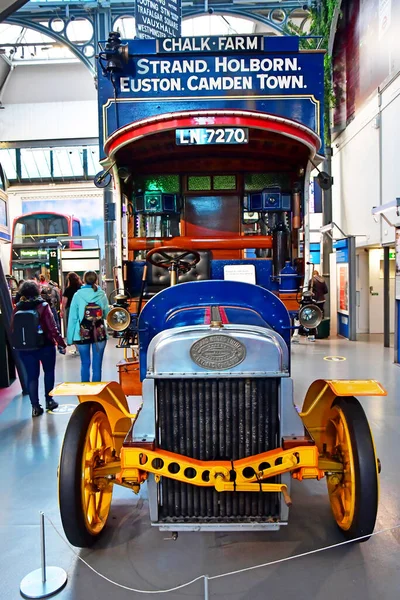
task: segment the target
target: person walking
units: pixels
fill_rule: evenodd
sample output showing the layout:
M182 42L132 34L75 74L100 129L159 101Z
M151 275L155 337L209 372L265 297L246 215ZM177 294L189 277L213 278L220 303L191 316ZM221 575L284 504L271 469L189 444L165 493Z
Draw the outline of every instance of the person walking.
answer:
M52 286L49 281L48 286L43 286L40 291L40 295L41 295L44 301L48 303L52 312L58 330L61 330L61 327L59 315L59 306L60 308L59 300L59 296L57 291L54 286Z
M309 288L313 293L313 298L316 303L324 315L324 310L325 296L328 292L328 288L326 284L325 279L321 276L319 274L318 270L314 270L311 278L309 282Z
M82 282L80 277L74 272L70 272L67 276L66 281L66 286L63 293L61 310L60 311L60 318L64 320L64 333L67 332L68 326L68 322L70 306L74 295L82 286ZM76 350L73 350L72 353L76 354Z
M109 307L107 297L103 290L98 286L98 275L93 271L88 271L84 274L82 287L74 295L70 307L68 320L67 341L68 345L76 344L81 360L81 382L101 382L103 356L107 341L106 327L104 320L109 311ZM92 380L90 380L90 369L92 365Z
M50 391L54 388L55 376L56 352L55 346L57 343L60 353L65 354L66 345L57 327L52 313L49 304L41 298L39 287L34 281L25 281L19 290L20 299L13 311L12 333L13 337L13 346L17 351L26 370L28 385L28 391L32 407L32 417L37 417L43 414L44 410L39 401L39 387L40 363L44 372L44 381L46 410L53 410L59 406L50 396Z
M324 310L325 296L328 292L328 288L324 278L320 276L318 270L314 270L312 274L312 278L309 280L308 289L311 290L313 299L317 306L321 309L322 317L324 316ZM308 339L311 342L315 342L316 337L317 333L317 329L315 328L309 330Z

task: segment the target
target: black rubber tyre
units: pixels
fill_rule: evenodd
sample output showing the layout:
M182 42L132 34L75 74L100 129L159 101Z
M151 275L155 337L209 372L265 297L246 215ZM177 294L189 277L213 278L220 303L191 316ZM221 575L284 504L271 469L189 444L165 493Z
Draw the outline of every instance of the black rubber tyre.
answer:
M78 547L90 547L99 537L103 531L107 519L111 501L112 485L108 486L105 491L97 489L90 480L90 461L82 461L88 452L96 457L93 461L101 458L105 444L99 445L97 451L94 447L102 437L107 437L107 455L111 456L112 450L108 444L111 438L111 429L104 408L98 402L85 402L78 405L71 417L67 427L62 447L58 474L60 514L65 534L71 544ZM95 514L98 506L98 515L93 519L87 519L88 511L86 506L92 501L91 512ZM94 423L98 429L93 437L96 441L92 444L89 434L92 430Z
M342 397L336 399L332 406L330 429L331 434L335 421L337 429L339 422L351 447L352 461L352 467L348 466L345 477L347 488L352 488L347 498L347 505L352 508L347 514L343 513L343 519L338 518L337 505L342 503L336 499L336 514L332 502L334 494L330 493L334 490L340 491L343 485L337 486L330 484L331 477L327 476L328 488L332 508L336 522L347 538L352 539L364 536L369 536L374 530L378 506L379 491L378 464L373 439L365 412L357 399L353 397ZM351 470L352 474L348 475Z

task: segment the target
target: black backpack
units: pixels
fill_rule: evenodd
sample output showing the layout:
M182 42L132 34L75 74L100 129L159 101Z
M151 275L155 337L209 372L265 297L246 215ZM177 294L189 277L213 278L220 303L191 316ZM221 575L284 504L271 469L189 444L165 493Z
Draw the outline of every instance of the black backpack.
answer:
M99 304L91 302L86 305L83 318L80 324L80 335L81 343L96 343L104 341L106 338L106 330L103 315L103 311Z
M18 310L14 315L13 321L12 342L13 348L20 351L27 350L34 350L43 347L45 340L45 336L40 323L40 316L38 310L35 308L27 310Z

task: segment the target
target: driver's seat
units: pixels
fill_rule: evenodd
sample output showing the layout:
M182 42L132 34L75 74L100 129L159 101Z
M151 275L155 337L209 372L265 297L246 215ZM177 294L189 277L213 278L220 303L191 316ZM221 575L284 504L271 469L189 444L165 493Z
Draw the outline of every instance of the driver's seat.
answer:
M146 282L146 286L144 294L144 299L149 299L157 293L170 286L170 275L169 271L161 267L158 267L148 263ZM199 263L193 268L186 273L180 274L178 279L178 283L202 280L209 280L211 277L211 253L208 251L199 251L200 259ZM177 256L179 253L170 252L171 256Z

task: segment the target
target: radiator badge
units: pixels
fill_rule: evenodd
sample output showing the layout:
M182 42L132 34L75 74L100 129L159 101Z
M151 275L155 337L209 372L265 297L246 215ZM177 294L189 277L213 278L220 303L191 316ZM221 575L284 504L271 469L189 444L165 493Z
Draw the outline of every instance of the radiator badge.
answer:
M241 342L234 338L226 335L215 334L207 336L197 341L191 346L190 353L192 360L201 367L208 370L226 370L235 367L243 361L246 355L246 348Z

